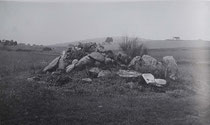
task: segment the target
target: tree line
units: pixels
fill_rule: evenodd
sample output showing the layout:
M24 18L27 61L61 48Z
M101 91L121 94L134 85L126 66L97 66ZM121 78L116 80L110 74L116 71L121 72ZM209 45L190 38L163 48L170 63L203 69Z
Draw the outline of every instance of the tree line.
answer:
M0 40L0 44L7 46L16 46L18 44L17 41L11 40Z

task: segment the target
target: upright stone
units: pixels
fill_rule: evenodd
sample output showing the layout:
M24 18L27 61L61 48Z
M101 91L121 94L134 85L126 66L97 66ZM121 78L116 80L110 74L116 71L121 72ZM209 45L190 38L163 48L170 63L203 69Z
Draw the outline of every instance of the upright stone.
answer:
M178 71L178 66L176 62L176 61L173 56L167 56L163 57L163 62L166 68L165 73L165 77L168 78L173 79L171 80L176 80L177 79Z
M47 72L47 71L51 72L56 70L58 68L58 64L61 57L59 56L60 57L56 57L52 62L48 64L49 65L45 67L43 71L43 72Z
M59 61L58 68L59 69L60 69L64 70L66 66L65 62L64 59L65 61L66 51L63 51L63 52Z

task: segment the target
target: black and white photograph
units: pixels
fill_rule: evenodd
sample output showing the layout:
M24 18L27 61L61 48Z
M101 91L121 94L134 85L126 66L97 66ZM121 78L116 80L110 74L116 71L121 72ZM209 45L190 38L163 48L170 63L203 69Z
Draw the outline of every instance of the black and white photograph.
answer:
M0 0L0 125L210 125L210 1L206 0Z

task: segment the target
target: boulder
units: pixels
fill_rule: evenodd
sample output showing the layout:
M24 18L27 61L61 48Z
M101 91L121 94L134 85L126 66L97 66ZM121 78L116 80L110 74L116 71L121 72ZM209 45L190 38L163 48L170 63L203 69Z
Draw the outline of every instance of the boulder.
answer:
M163 63L166 68L165 73L165 77L168 78L173 79L171 80L176 80L177 79L178 71L178 66L176 62L176 61L173 56L167 56L163 57Z
M164 77L164 70L165 70L163 65L162 63L158 61L154 58L148 55L143 55L142 57L138 56L134 57L129 64L128 67L137 71L140 71L146 73L151 73L155 76L159 78Z
M97 52L93 52L90 54L89 55L90 58L96 60L94 61L103 62L105 61L105 58L101 53Z
M157 78L165 78L164 73L165 75L165 68L161 62L157 62L155 70L153 71L153 75Z
M92 68L88 71L88 75L91 77L97 77L99 73L101 70L99 68L95 67Z
M155 69L158 62L156 59L148 55L143 55L142 57L143 65L148 66L153 69L154 67Z
M138 68L142 66L142 58L139 56L135 56L137 57L134 57L131 61L128 66L130 68L134 68L132 69L138 70Z
M143 60L142 65L142 69L149 73L151 73L156 77L160 78L164 77L164 71L165 69L162 63L158 61L154 58L148 55L143 55L142 58L142 62Z
M111 74L111 71L107 70L103 70L98 73L98 77L104 77L111 76L112 72Z
M61 57L59 56L60 57L56 57L51 63L50 62L48 66L46 66L43 70L43 72L47 72L47 71L51 72L56 70L58 68L58 64Z
M141 73L135 71L125 70L120 70L116 73L121 77L126 78L137 78L141 76Z

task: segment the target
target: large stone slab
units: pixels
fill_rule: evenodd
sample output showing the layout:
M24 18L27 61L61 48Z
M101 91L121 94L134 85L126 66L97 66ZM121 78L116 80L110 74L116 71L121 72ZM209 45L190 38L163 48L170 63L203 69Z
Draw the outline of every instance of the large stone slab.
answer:
M43 73L44 72L50 71L50 72L54 71L58 68L58 64L61 57L59 56L60 57L56 57L52 62L47 65L49 66L47 66L43 69Z
M105 58L101 53L97 52L93 52L89 54L89 57L97 61L101 62L105 62Z
M127 70L120 70L116 73L121 77L126 78L136 78L142 75L141 74L141 73L135 71Z

